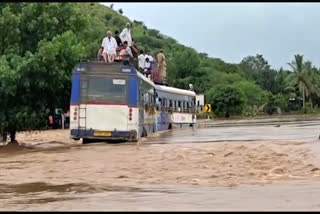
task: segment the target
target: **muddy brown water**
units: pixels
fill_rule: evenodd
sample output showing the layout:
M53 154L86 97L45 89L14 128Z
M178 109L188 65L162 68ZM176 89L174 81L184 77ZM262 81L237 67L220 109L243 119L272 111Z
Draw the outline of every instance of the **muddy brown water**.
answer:
M319 198L320 194L320 144L319 139L320 121L305 121L276 126L238 126L175 130L155 135L138 143L111 144L102 142L94 144L84 145L69 138L69 130L54 130L30 133L20 133L17 137L22 147L0 147L0 210L22 210L45 211L50 210L67 211L150 210L291 210L320 210Z

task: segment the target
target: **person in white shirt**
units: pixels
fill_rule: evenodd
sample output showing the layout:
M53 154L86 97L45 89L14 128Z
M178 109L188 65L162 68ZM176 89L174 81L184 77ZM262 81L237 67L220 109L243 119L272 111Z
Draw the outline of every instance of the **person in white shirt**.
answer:
M149 70L147 71L150 72L152 70L153 58L148 50L145 55L145 69Z
M132 42L131 31L130 27L130 23L127 23L126 26L127 27L123 29L119 36L122 42L127 41L129 47L131 47Z
M116 54L116 50L118 46L116 41L114 37L112 37L112 35L111 31L108 31L107 33L107 37L104 38L102 42L103 52L102 54L105 62L113 62L115 58Z
M153 58L149 51L148 51L145 56L150 59L148 60L152 63L154 59Z
M140 54L138 57L138 61L139 71L143 73L145 66L145 56L143 52L143 49L142 51L141 49Z

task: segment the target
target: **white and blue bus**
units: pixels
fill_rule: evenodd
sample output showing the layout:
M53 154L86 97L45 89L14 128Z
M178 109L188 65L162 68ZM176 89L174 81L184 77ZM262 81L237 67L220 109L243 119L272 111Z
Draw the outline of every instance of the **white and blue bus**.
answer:
M148 78L143 75L132 66L117 62L105 64L100 62L89 61L87 62L81 62L74 67L72 74L72 85L70 107L70 127L71 137L76 140L83 139L83 143L89 142L93 139L108 140L119 140L138 141L140 137L147 136L154 132L174 128L172 127L193 126L196 122L196 117L195 104L196 94L192 91L179 89L156 84Z

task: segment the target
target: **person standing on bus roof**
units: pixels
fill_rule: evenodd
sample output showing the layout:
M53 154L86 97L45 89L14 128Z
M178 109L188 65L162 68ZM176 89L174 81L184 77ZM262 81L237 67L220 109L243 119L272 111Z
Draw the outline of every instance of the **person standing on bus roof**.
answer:
M111 30L107 32L107 37L104 38L102 43L103 51L103 57L105 62L113 62L115 58L116 54L116 50L118 46L116 41L112 36Z
M116 41L118 46L120 46L122 42L121 41L120 37L119 36L119 32L117 29L115 32L115 36L114 37Z
M141 49L140 54L138 57L138 62L139 70L142 74L143 73L145 66L145 56L143 52L143 49L142 51Z
M130 23L127 23L126 25L126 29L125 27L120 34L120 38L123 43L125 42L123 41L127 41L129 47L131 47L132 43L131 31L130 27Z
M135 43L133 37L132 39L132 43L131 47L130 47L134 58L137 58L138 57L138 53L139 53L138 49Z
M153 62L153 58L150 53L150 51L147 51L145 55L145 58L149 58L149 62L152 63Z
M166 70L166 59L162 49L160 49L159 53L158 53L156 58L157 60L157 64L160 76L163 78L166 78L167 75Z

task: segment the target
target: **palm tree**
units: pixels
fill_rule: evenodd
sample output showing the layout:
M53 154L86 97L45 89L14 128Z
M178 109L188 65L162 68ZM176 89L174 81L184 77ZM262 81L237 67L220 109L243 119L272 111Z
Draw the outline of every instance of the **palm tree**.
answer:
M299 90L299 91L302 95L303 103L303 108L305 108L305 101L306 97L310 97L311 94L315 94L318 96L320 95L320 91L317 85L313 84L315 80L313 80L315 75L313 75L311 63L309 62L304 63L303 60L303 55L294 55L295 59L292 63L288 63L288 64L291 68L293 73L292 73L288 76L287 81L289 88L293 89L294 87L298 86Z

